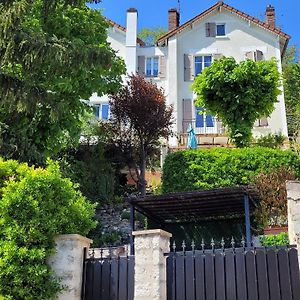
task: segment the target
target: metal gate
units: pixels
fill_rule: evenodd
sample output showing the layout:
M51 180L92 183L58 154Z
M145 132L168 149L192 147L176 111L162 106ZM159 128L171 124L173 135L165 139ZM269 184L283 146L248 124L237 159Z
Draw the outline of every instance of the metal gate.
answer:
M175 250L167 256L167 300L173 300L264 300L295 300L300 299L300 289L299 270L297 249L293 246L285 247L270 247L266 248L244 247L236 248L234 246L225 250L224 244L221 249L214 249L214 244L211 249L205 250L203 245L202 250L195 250L193 245L192 251L185 251L185 245L183 251L177 252Z
M103 256L103 251L100 252L100 256L95 255L95 251L92 251L87 258L85 254L83 277L82 300L133 300L134 290L134 256L112 256L110 250L107 256Z

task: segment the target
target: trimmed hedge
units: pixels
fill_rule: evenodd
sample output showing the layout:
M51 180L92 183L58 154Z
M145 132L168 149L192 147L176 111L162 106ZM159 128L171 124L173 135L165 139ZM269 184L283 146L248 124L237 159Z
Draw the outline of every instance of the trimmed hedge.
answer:
M162 184L162 191L163 193L195 190L249 184L253 176L276 169L282 166L290 167L298 178L300 175L300 157L292 151L258 147L256 148L242 148L238 149L218 148L179 151L169 154L166 158L163 169Z

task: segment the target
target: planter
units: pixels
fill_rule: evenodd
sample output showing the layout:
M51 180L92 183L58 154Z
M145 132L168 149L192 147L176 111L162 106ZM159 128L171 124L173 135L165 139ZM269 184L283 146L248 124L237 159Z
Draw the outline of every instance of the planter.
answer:
M284 227L277 226L279 227L269 227L264 229L264 235L274 235L279 234L283 232L288 232L288 227L286 226L282 226Z

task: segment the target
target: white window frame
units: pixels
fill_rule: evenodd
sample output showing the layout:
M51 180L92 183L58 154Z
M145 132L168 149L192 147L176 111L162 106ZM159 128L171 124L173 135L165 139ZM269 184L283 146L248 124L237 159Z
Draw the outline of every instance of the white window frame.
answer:
M226 23L222 22L220 23L216 23L216 38L222 38L227 37L226 27ZM225 34L223 35L218 35L218 32L217 27L221 25L225 26L224 27Z
M147 57L146 55L145 60L145 76L148 77L159 77L160 64L159 57L160 56L149 56ZM147 60L150 59L151 59L151 68L150 73L152 74L148 75L147 72ZM154 71L154 60L157 59L157 73L155 76Z
M211 65L213 62L213 55L211 54L198 54L194 55L194 77L195 77L199 74L196 74L196 58L198 57L202 57L201 66L202 64L202 70L203 72L204 68L206 68L204 60L204 57L206 57L210 56L211 58Z
M99 120L103 120L105 121L110 119L110 106L108 102L102 102L104 103L100 103L94 104L95 107L99 107L99 112L97 116L96 114L96 119ZM102 117L103 105L108 105L108 117L107 119L103 119Z

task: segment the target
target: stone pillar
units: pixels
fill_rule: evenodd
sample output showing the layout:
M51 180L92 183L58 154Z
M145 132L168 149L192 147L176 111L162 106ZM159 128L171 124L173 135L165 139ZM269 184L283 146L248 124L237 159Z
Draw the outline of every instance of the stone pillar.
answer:
M70 234L66 235L60 235L55 238L56 249L56 253L51 256L49 260L49 264L58 278L61 280L61 285L66 287L58 296L57 300L80 300L81 298L82 277L83 271L83 259L84 247L89 248L92 241L89 239L77 234Z
M170 251L170 241L171 233L158 229L156 230L136 231L132 233L135 237L135 281L134 300L167 300L166 292L167 288L166 283L166 258L163 254Z
M300 263L300 181L287 181L286 184L287 193L288 205L288 228L289 240L290 244L296 244L298 249L298 255L299 265Z

